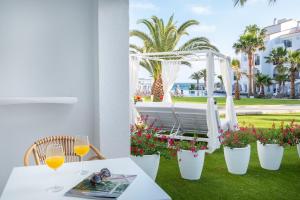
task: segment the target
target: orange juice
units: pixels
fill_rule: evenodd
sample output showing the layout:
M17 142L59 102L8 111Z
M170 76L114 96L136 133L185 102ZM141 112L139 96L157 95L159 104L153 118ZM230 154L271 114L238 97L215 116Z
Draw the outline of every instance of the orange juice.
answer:
M89 151L89 145L75 145L74 148L75 153L80 156L82 157L88 153Z
M55 170L61 166L64 162L65 158L64 160L64 156L53 156L46 158L46 160L45 161L48 166L49 167Z

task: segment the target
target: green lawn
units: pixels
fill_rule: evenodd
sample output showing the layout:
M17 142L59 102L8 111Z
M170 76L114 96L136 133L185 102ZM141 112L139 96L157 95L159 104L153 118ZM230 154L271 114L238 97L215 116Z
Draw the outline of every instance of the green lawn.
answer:
M280 200L300 200L300 158L298 157L296 147L286 147L282 164L280 170L276 171L270 171L262 169L259 164L256 149L256 145L252 144L250 163L247 174L242 176L228 174L225 162L222 149L206 156L203 172L200 180L196 181L190 181L181 179L176 159L169 160L161 159L159 171L157 178L157 183L175 200L196 200L200 199L207 200L238 200L243 199L248 200ZM261 115L239 116L239 122L245 121L252 123L261 128L268 128L275 121L288 120L294 119L300 122L300 114L286 114L284 115Z
M294 99L295 100L289 99L260 99L256 98L252 99L248 98L243 98L240 100L236 100L234 101L235 105L274 105L293 104L300 104L300 100ZM207 102L207 98L205 97L173 97L173 101L176 102L195 103L205 103ZM223 97L216 97L215 99L217 100L219 106L220 105L225 105L226 99ZM150 99L151 98L146 98L146 101L149 101Z

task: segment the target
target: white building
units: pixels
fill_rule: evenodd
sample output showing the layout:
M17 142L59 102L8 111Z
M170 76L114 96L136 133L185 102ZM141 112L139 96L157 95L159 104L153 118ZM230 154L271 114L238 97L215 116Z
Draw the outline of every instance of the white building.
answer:
M290 50L300 50L300 21L292 19L279 19L281 20L274 19L273 24L264 28L268 31L266 33L265 44L266 50L261 52L257 52L254 56L254 61L256 70L261 73L266 74L273 78L276 73L275 66L271 64L266 63L265 57L269 55L272 49L279 47L284 47ZM241 65L242 70L246 72L248 69L248 62L247 55L242 54L240 59ZM242 92L247 92L247 88L248 82L246 77L244 76L241 81ZM276 87L275 83L272 87L266 88L265 92L270 94L274 92ZM299 84L296 80L296 94L299 94ZM289 92L289 84L287 82L285 91ZM296 77L299 78L299 75Z

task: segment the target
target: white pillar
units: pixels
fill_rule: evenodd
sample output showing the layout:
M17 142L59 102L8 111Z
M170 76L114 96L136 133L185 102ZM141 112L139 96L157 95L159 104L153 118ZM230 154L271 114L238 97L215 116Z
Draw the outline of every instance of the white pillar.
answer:
M99 121L100 119L98 130L100 133L100 148L103 154L108 158L112 158L129 156L130 151L129 118L129 36L129 0L99 0L98 22L99 46L98 48L99 54Z

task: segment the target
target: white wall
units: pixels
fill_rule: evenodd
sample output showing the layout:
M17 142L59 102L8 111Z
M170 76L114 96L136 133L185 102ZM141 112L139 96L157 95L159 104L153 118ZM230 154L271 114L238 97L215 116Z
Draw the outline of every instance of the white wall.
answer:
M103 153L107 158L129 156L129 65L128 57L129 41L128 37L129 25L128 0L115 0L111 1L105 0L99 0L99 70L100 77L99 80L99 95L100 99L99 104L100 117L100 122L99 126L100 130L100 145Z
M78 97L79 101L76 105L20 105L0 106L0 158L1 162L0 173L0 194L13 166L21 166L24 152L34 140L47 135L66 134L86 134L90 136L92 141L98 143L94 140L95 124L95 104L96 78L95 73L98 67L97 36L97 0L0 0L0 96L73 96ZM120 82L125 82L126 78ZM127 61L122 57L121 60Z

